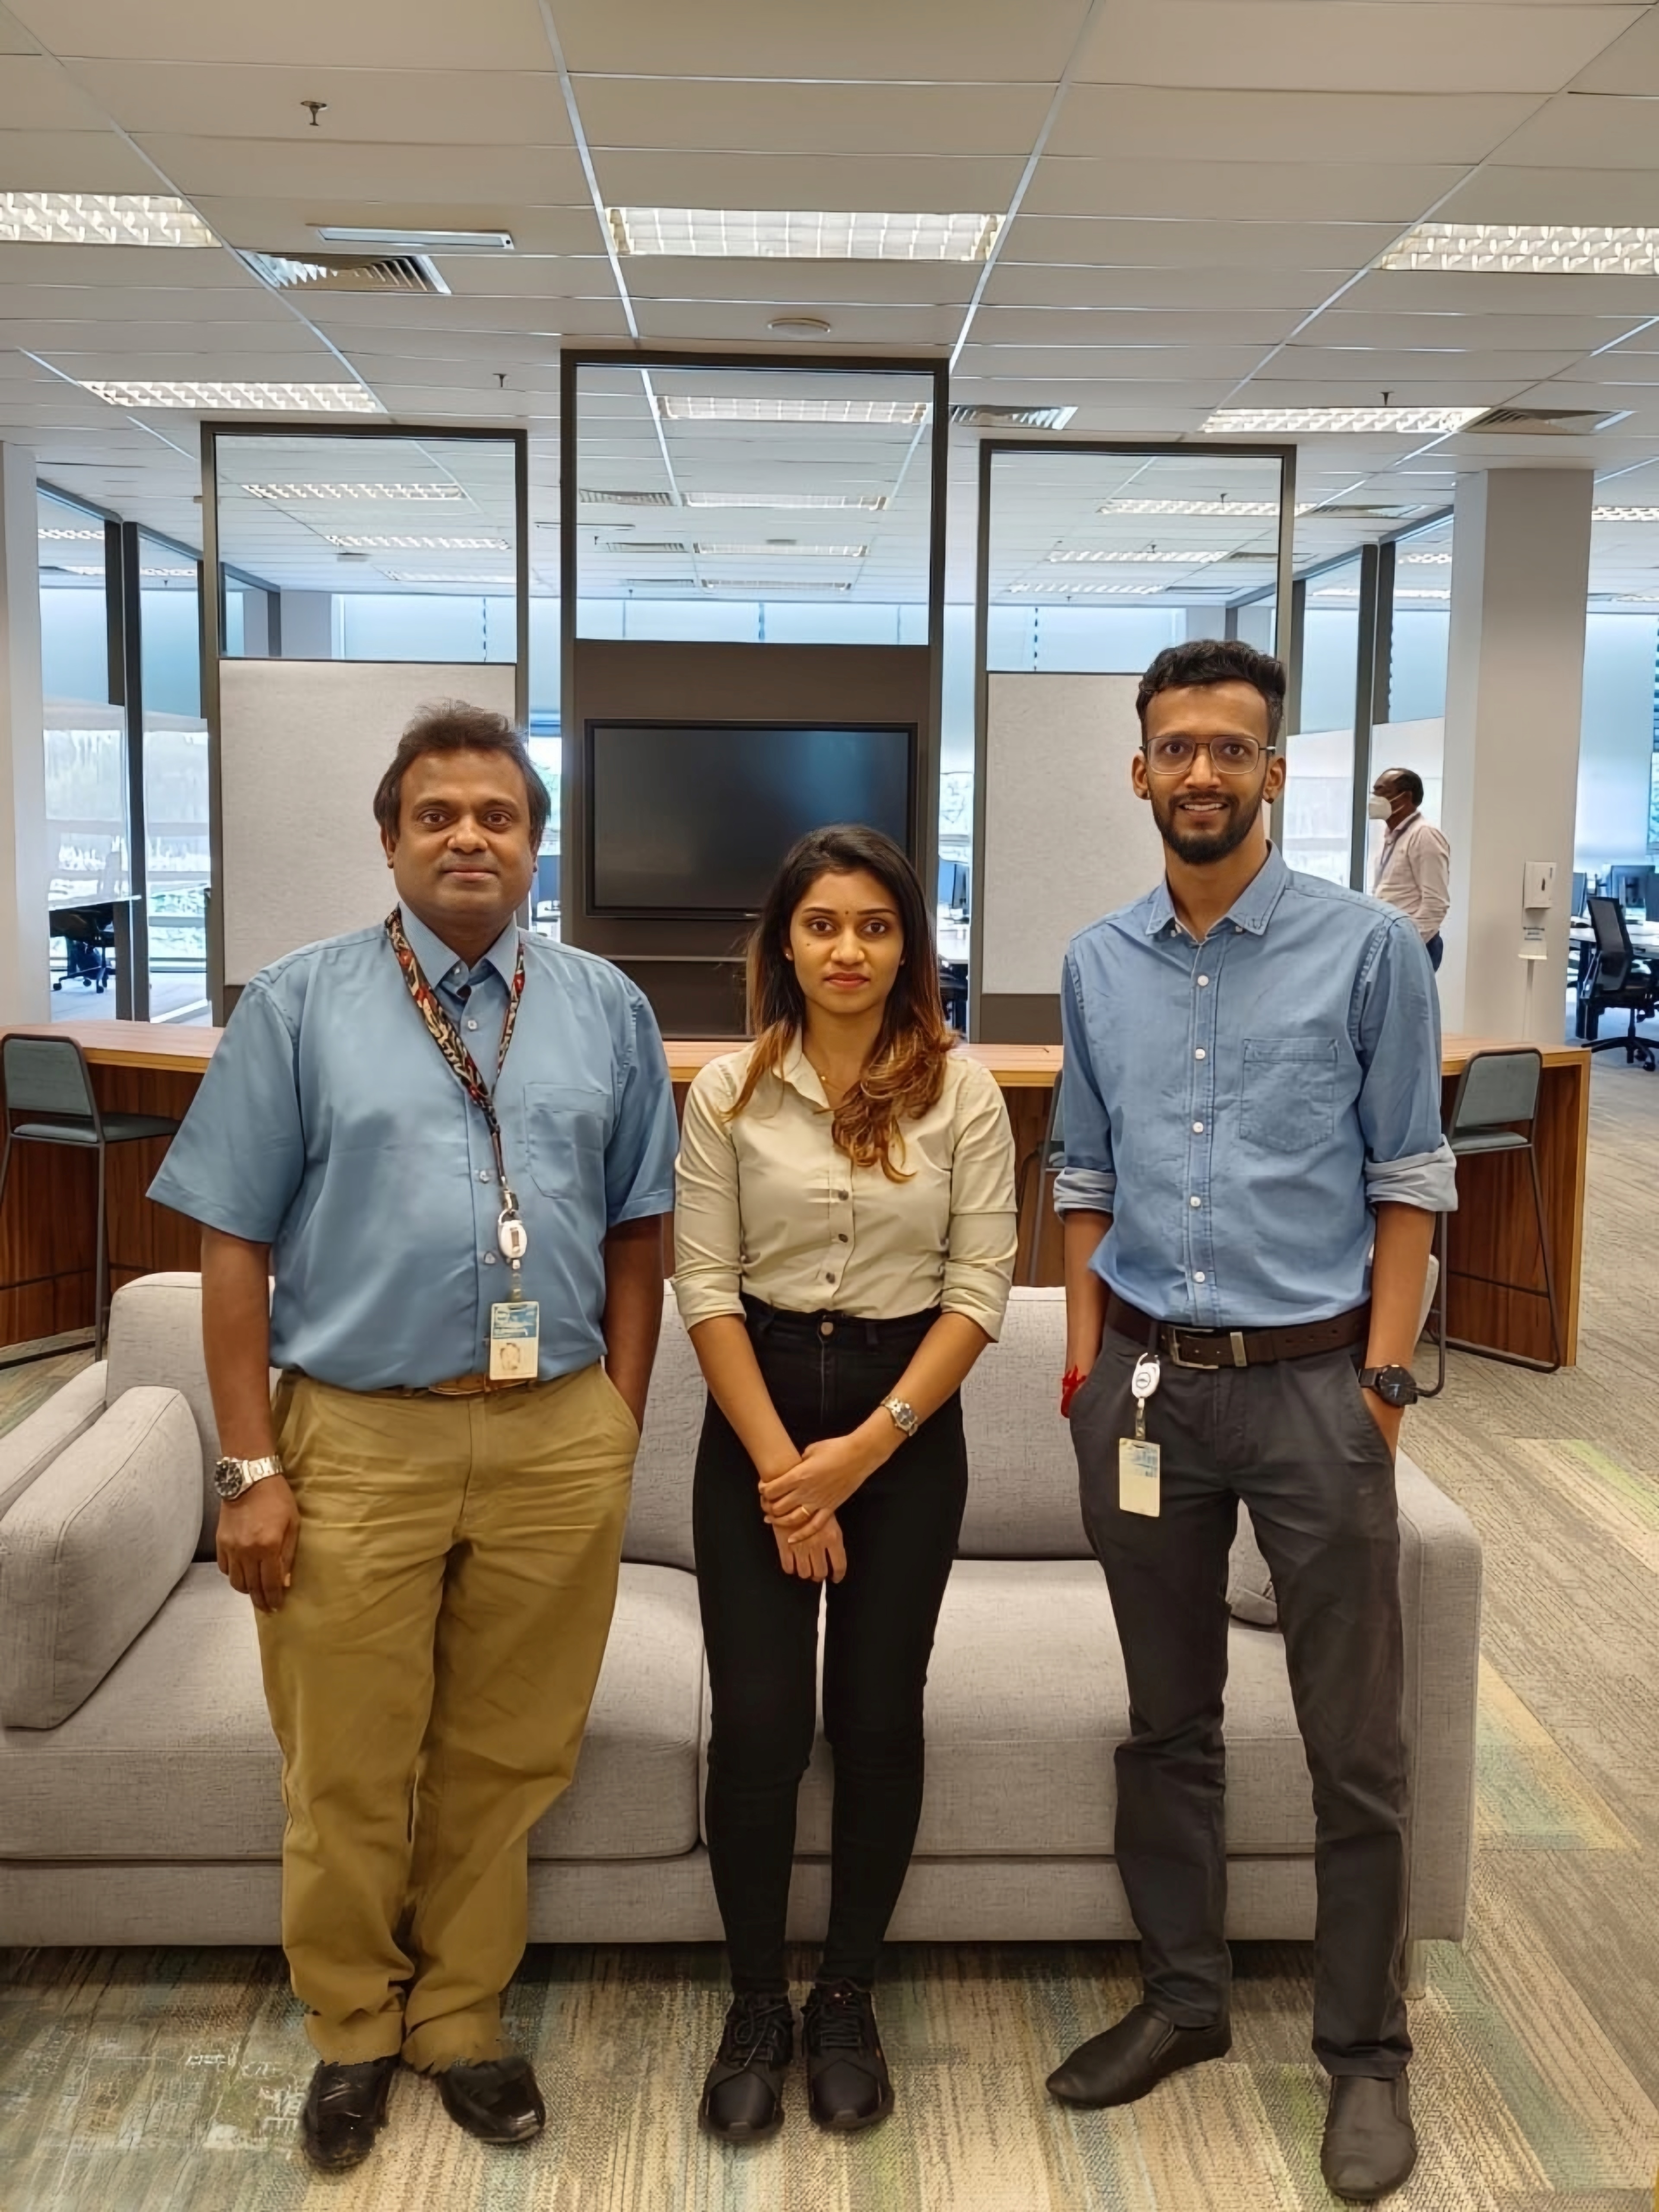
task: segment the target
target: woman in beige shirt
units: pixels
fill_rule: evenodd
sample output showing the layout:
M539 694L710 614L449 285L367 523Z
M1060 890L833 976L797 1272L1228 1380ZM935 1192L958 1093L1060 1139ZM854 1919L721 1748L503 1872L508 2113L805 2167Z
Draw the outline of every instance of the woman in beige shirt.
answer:
M1012 1143L1000 1091L944 1023L929 915L916 876L897 846L871 829L843 825L812 833L787 856L750 945L749 1005L755 1043L705 1066L687 1097L678 1166L675 1292L710 1393L694 1474L694 1529L713 1710L706 1818L713 1875L727 1937L734 1997L699 2110L705 2127L729 2141L750 2141L777 2127L794 2030L783 1954L799 1786L815 1740L819 1590L828 1589L823 1711L836 1771L829 1936L803 2018L811 2116L826 2128L856 2130L882 2118L894 2101L870 1997L880 1944L907 1871L921 1805L924 1680L967 1495L959 1385L1001 1324L1016 1251Z

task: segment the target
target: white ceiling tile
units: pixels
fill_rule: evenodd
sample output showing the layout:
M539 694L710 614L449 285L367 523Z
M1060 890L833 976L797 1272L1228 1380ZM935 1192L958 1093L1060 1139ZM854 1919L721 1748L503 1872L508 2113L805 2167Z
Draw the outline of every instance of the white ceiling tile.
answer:
M454 329L477 331L532 330L581 340L627 339L629 334L620 305L616 300L550 298L532 302L510 299L379 297L372 295L338 294L308 302L308 319L342 343L360 341L360 333L401 333L398 343L417 347L423 336Z
M492 70L477 67L437 70L258 66L249 64L85 62L75 64L75 80L128 132L147 135L295 140L309 147L321 143L570 147L573 143L563 100L550 58L542 70ZM327 103L314 127L302 103L315 99Z
M1636 6L1519 4L1388 4L1386 0L1347 0L1340 7L1288 0L1112 0L1086 42L1077 71L1079 80L1108 84L1357 93L1553 92L1637 22L1642 9Z
M1617 315L1628 312L1632 321L1655 312L1656 284L1652 276L1435 271L1371 270L1342 297L1345 309L1381 312L1449 310L1454 312L1522 315L1531 311L1544 314Z
M106 287L113 292L180 288L259 294L264 289L246 267L229 253L209 249L151 249L112 246L47 246L18 242L0 242L0 296L15 285L59 284Z
M964 307L983 273L981 264L913 262L807 263L777 260L728 260L714 258L651 257L623 263L629 293L636 301L765 304L833 314L839 307L903 305Z
M1539 102L1533 95L1486 93L1460 95L1193 90L1077 85L1067 94L1047 153L1127 160L1172 158L1189 149L1201 149L1206 160L1283 162L1290 149L1309 162L1468 164L1485 158L1534 111Z
M1201 408L1212 410L1224 397L1234 380L1212 375L1167 383L1158 380L1058 380L1045 386L1041 397L1042 404L1153 410L1164 404L1178 415L1183 409ZM979 378L952 380L952 402L1030 405L1036 399L1029 380L1022 378ZM1075 432L1075 422L1067 428Z
M149 0L140 9L125 0L10 0L10 9L48 49L62 56L157 62L246 62L312 66L382 67L390 55L413 69L546 69L550 56L535 0L476 0L462 9L444 0L289 0L272 9L225 3L227 0Z
M1449 374L1432 378L1389 380L1387 384L1359 377L1340 380L1322 374L1312 379L1301 379L1282 354L1228 401L1231 406L1353 406L1381 404L1382 390L1388 389L1392 404L1419 407L1487 407L1503 403L1531 388L1534 379L1475 380Z
M1018 9L953 0L907 0L898 8L880 0L842 0L835 8L777 6L770 0L724 0L719 8L687 8L681 0L640 0L621 10L610 0L553 0L553 12L568 64L574 72L634 75L647 63L653 75L708 77L1010 83L1058 82L1088 13L1089 0L1045 0L1040 8Z
M528 207L504 199L469 205L459 222L454 204L421 200L362 201L320 206L312 199L191 194L191 202L202 216L228 243L255 250L296 253L321 251L313 225L320 221L404 227L415 232L458 228L506 230L518 250L509 256L437 256L441 271L454 290L468 286L479 270L517 268L522 278L491 278L507 290L517 280L533 289L565 286L559 262L583 255L597 258L610 281L600 230L590 204L566 208Z
M1659 19L1650 7L1638 23L1582 71L1575 82L1575 90L1582 93L1620 95L1659 94Z
M611 150L596 151L594 160L600 191L611 205L1000 213L1007 207L1018 181L1023 161L1015 157L889 155L872 156Z
M1474 175L1437 212L1437 219L1444 222L1552 223L1623 226L1659 224L1659 167L1583 170L1490 164ZM1650 107L1650 131L1659 143L1659 105Z
M594 149L647 149L775 154L1027 155L1053 97L1051 85L1013 83L994 85L745 82L678 77L582 77L574 87L583 130Z
M1402 404L1416 404L1415 388L1419 384L1455 381L1465 385L1508 388L1559 374L1581 358L1577 351L1553 352L1395 350L1339 348L1296 343L1282 349L1262 373L1264 377L1290 379L1310 384L1328 381L1333 386L1356 384L1391 388Z
M973 325L974 347L1018 346L1036 351L1062 351L1074 344L1114 346L1230 344L1254 348L1259 355L1286 338L1301 318L1296 311L1241 309L1232 313L1206 310L1121 309L1099 310L1081 321L1074 313L999 307L981 308Z
M1211 161L1190 158L1143 161L1089 160L1071 156L1043 159L1022 203L1022 222L1042 216L1127 216L1244 221L1359 221L1403 225L1415 219L1458 183L1465 173L1462 166Z
M1205 311L1307 312L1329 298L1335 286L1330 271L1305 270L1244 270L1216 264L1211 268L1060 265L1026 258L1032 251L1023 243L1027 235L1023 219L1010 232L1010 251L999 259L986 289L986 305L1029 307L1034 310L1092 307L1103 308L1188 307ZM1092 222L1086 226L1092 240L1103 226ZM1037 228L1045 232L1054 226L1042 222Z
M0 132L0 190L13 191L152 193L162 189L149 166L117 136L106 129L82 131L5 130ZM165 249L185 253L201 249Z
M342 381L337 358L331 351L313 337L304 351L284 349L276 354L267 348L216 348L210 355L176 348L170 353L143 349L126 349L118 328L112 331L106 343L94 349L62 349L41 356L55 368L82 384L93 380L168 382L179 381Z
M72 322L37 320L0 312L0 346L16 345L62 363L67 356L106 355L116 349L136 357L188 352L199 360L256 354L272 356L315 354L318 340L298 319L273 306L270 321L231 323L210 320L138 320L129 315ZM10 310L9 297L0 297L0 311Z
M1326 312L1308 328L1306 342L1334 346L1366 346L1402 351L1446 346L1470 348L1486 354L1508 349L1558 349L1565 352L1583 353L1616 340L1632 326L1632 317L1542 313L1534 316L1512 313L1469 312L1379 313L1350 309L1350 293L1338 307Z
M963 321L963 309L956 306L925 307L838 306L824 316L832 327L827 338L802 342L770 333L766 326L774 307L750 302L711 304L708 302L639 300L635 307L643 337L659 342L714 341L811 353L876 345L919 351L946 351L954 344Z
M1163 222L1095 217L1093 246L1104 264L1116 267L1275 269L1350 273L1366 266L1398 238L1400 225L1325 222Z
M103 129L106 119L54 60L44 56L12 55L0 40L0 127L41 131Z
M1563 94L1546 104L1502 146L1502 159L1505 167L1562 168L1583 171L1614 168L1648 169L1654 165L1656 137L1659 132L1659 112L1646 100L1619 100Z
M995 379L1019 379L1030 383L1036 397L1046 392L1051 385L1090 380L1143 382L1168 376L1172 380L1200 381L1217 378L1237 379L1250 375L1262 360L1266 348L1245 344L1224 345L1012 346L970 343L963 353L957 374Z
M146 154L184 195L305 198L316 222L350 222L342 205L416 200L447 203L455 210L499 201L542 206L575 206L589 201L579 158L571 149L489 146L357 145L329 142L322 133L307 133L304 140L263 140L149 135L139 140ZM474 228L452 213L449 228Z

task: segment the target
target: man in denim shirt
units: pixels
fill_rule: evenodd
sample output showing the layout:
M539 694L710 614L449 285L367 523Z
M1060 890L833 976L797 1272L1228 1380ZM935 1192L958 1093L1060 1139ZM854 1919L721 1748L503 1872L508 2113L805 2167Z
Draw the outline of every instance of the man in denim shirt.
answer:
M1071 2056L1048 2081L1061 2101L1091 2107L1132 2102L1170 2074L1229 2049L1222 1725L1228 1555L1243 1498L1274 1577L1293 1694L1314 1785L1318 1897L1314 2046L1333 2081L1322 2164L1337 2194L1370 2202L1403 2182L1416 2156L1404 2073L1411 2053L1402 1990L1407 1820L1394 1455L1417 1336L1435 1212L1455 1206L1454 1164L1441 1131L1439 1030L1431 970L1410 921L1373 899L1289 869L1267 839L1263 809L1283 788L1281 665L1238 642L1194 641L1161 653L1141 683L1133 781L1164 839L1167 877L1150 895L1076 937L1063 969L1066 1163L1055 1194L1065 1224L1069 1406L1087 1529L1107 1577L1128 1674L1132 1735L1118 1750L1117 1862L1142 1938L1143 2002Z

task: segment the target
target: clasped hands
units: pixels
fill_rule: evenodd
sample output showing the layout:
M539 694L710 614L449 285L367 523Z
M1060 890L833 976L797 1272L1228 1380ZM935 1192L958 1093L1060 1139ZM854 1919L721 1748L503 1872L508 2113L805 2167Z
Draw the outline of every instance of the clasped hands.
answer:
M757 1484L763 1513L773 1530L785 1570L811 1579L840 1581L846 1572L846 1557L836 1512L889 1455L861 1431L815 1442L790 1467Z

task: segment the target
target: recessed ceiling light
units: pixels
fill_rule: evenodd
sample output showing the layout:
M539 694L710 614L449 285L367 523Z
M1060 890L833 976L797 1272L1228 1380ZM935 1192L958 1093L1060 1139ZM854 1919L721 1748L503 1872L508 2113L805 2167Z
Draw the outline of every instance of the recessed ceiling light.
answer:
M112 406L128 409L182 408L253 412L331 412L378 414L386 412L379 399L364 386L355 384L302 384L237 382L131 382L86 380L83 387Z
M171 196L52 192L0 191L0 241L196 248L217 246L221 241L185 201Z
M441 230L410 227L313 225L314 234L325 244L389 247L404 251L444 253L504 252L514 250L512 234L500 230Z
M834 260L890 259L974 263L988 259L1003 219L991 214L883 213L611 207L606 214L618 255Z
M1006 587L1006 591L1024 595L1054 595L1057 596L1097 595L1117 597L1160 595L1166 588L1164 585L1146 583L1091 582L1079 579L1074 581L1014 583Z
M1382 270L1561 274L1659 274L1659 228L1643 227L1426 222L1416 226L1379 258L1375 266Z
M508 540L498 535L454 535L389 533L374 534L342 534L326 532L327 541L336 546L368 550L507 550Z
M659 395L657 404L665 420L918 426L928 419L931 405L925 400L910 401L798 397L770 397L714 394Z
M234 488L253 497L277 503L314 501L328 503L366 502L387 503L422 501L453 502L463 501L467 495L459 485L357 483L246 483Z
M1147 564L1194 566L1216 562L1226 557L1222 551L1200 549L1179 550L1147 547L1136 550L1117 549L1063 549L1050 552L1046 557L1050 563L1089 562L1111 562L1135 565Z
M1381 433L1442 434L1455 431L1489 410L1482 406L1453 407L1310 407L1220 409L1202 425L1204 432L1222 434Z
M699 556L763 561L771 558L792 561L802 557L835 558L840 560L861 560L866 557L870 548L865 545L844 545L777 541L763 544L720 544L697 543L693 549Z
M702 492L689 491L683 494L684 506L693 508L745 508L772 510L854 510L877 512L885 509L889 502L885 494Z
M1659 521L1659 507L1632 507L1609 506L1593 508L1593 520L1598 522L1647 523Z

